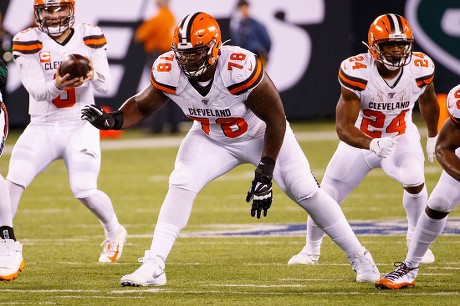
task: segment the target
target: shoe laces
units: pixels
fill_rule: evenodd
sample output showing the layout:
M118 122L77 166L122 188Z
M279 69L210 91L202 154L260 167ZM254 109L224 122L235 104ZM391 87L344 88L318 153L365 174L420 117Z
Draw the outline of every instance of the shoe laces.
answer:
M414 268L410 268L404 263L406 262L395 262L394 265L397 269L389 273L385 276L385 280L386 279L393 281L406 275L412 271L418 269L418 267Z
M101 244L103 247L104 252L116 251L118 244L118 242L110 241L109 239L105 239Z

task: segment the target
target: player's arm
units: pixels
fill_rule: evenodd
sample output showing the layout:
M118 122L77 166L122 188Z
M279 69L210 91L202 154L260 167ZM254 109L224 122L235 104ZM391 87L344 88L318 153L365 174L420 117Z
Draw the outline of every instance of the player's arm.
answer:
M360 105L361 105L359 97L354 93L341 85L341 93L336 108L336 129L339 139L351 146L363 149L369 149L372 138L365 134L354 125L358 117L360 110Z
M427 87L422 95L418 99L420 111L425 122L427 127L428 137L434 137L438 134L437 130L440 111L440 108L437 99L433 83L430 83Z
M262 213L267 217L267 212L271 205L272 201L272 182L275 163L282 145L286 128L286 123L285 114L281 99L277 90L270 78L265 74L260 84L250 93L246 102L247 107L253 111L253 113L266 123L266 128L264 138L264 145L260 162L255 171L255 176L252 182L246 197L246 202L252 202L251 213L252 217L257 216L259 219Z
M96 91L103 94L107 94L110 89L112 82L106 51L106 50L101 48L99 49L94 49L90 57L90 71L88 72L90 81Z
M125 129L130 127L136 125L144 119L160 108L168 101L169 98L151 84L149 84L140 92L126 100L120 108L112 113L107 113L96 105L86 105L82 110L82 114L81 118L90 122L94 126L99 129L105 130L114 129Z
M122 126L123 129L136 125L141 121L150 116L154 112L160 108L166 103L168 102L168 97L164 95L161 91L156 88L151 84L148 84L142 91L131 97L120 107L119 111L123 114L124 122Z
M276 161L279 152L283 142L286 126L286 118L281 98L275 86L269 76L265 73L264 77L260 84L250 93L246 102L246 106L254 112L254 114L266 123L266 128L264 140L264 147L262 157L268 157L275 161Z
M452 119L448 118L441 129L438 138L436 145L436 157L438 161L441 165L444 170L451 176L460 182L460 161L459 157L455 154L455 150L460 147L460 125L454 123Z
M60 86L64 86L66 79L59 76L59 80L55 79L55 80L46 81L43 71L40 65L33 57L25 55L15 56L15 63L18 68L19 73L22 83L30 95L37 101L50 101L57 97L62 91Z

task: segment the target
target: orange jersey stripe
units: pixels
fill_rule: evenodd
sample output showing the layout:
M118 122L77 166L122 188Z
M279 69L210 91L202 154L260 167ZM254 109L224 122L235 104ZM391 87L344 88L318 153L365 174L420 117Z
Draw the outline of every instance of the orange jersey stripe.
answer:
M103 47L106 43L106 39L104 35L102 34L103 35L89 36L83 38L84 42L88 47L95 48L99 48Z
M257 57L256 66L253 73L249 78L249 79L243 82L230 86L227 88L231 94L236 95L242 94L258 84L262 78L263 74L263 68L261 63L259 59Z
M340 67L339 72L339 82L345 87L360 91L365 90L365 89L367 85L367 80L362 79L354 77L347 75Z
M170 94L176 94L176 88L174 87L159 83L154 79L152 74L150 74L150 80L152 85L159 90Z
M434 77L434 72L433 74L421 77L416 79L416 83L418 87L422 88L423 87L430 84L433 81Z
M13 45L12 47L13 51L16 51L25 54L30 54L35 53L39 51L43 48L43 45L41 41L36 40L34 41L29 41L25 42L19 41L13 41Z

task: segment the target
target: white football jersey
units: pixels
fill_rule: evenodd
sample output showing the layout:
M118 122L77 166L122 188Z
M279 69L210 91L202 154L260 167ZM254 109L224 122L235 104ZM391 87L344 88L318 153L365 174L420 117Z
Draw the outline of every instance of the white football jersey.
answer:
M371 137L376 138L387 136L394 137L416 129L416 127L412 120L412 111L417 100L423 93L427 85L431 83L434 77L434 64L428 56L422 53L414 52L409 64L403 67L400 75L390 82L383 79L378 72L375 60L369 53L363 53L348 58L342 62L339 71L339 83L356 94L360 98L361 106L359 116L355 124L361 131Z
M450 90L447 97L447 108L449 115L454 122L459 125L460 125L460 84Z
M15 35L13 39L13 54L20 73L22 83L29 93L29 113L33 122L58 122L80 120L80 111L83 106L89 104L94 104L93 88L99 92L104 93L108 92L111 80L106 52L106 40L101 28L87 24L76 24L73 28L73 33L68 40L60 44L36 27L27 29ZM66 55L75 53L88 57L93 61L95 72L94 79L76 88L68 88L61 90L55 87L54 80L56 70Z
M196 90L181 70L172 51L163 54L154 63L151 73L151 84L160 90L180 107L186 116L193 120L195 124L200 124L203 132L208 136L221 142L230 142L250 139L264 131L265 123L246 107L245 102L249 94L262 80L264 74L262 65L254 54L242 48L234 46L222 46L216 70L210 91L204 96Z

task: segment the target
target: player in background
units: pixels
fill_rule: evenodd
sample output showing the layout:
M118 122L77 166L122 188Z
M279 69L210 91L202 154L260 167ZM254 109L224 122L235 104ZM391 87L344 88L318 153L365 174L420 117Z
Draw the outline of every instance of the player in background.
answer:
M337 203L320 188L311 172L309 164L286 120L284 109L278 92L268 75L264 72L261 62L252 52L235 46L223 46L219 25L213 17L205 13L199 12L185 16L176 26L173 38L172 51L162 54L154 63L150 77L151 83L140 92L127 100L120 109L108 114L94 105L87 106L82 112L82 117L100 129L122 129L136 125L170 100L174 101L194 123L180 146L173 171L169 179L169 189L160 211L150 248L141 260L143 264L134 273L123 276L120 283L124 286L159 286L166 285L165 262L179 234L188 222L197 193L210 182L241 164L250 163L256 166L255 175L246 198L247 203L252 201L251 216L266 216L272 202L272 178L293 201L309 213L346 254L353 268L357 272L356 281L361 282L374 282L381 277L370 253L360 244Z
M10 200L7 183L3 176L0 173L0 281L8 281L16 278L19 272L24 269L24 263L22 255L22 244L16 240L14 234ZM6 64L2 58L0 58L0 131L2 132L0 137L0 155L2 154L8 133L8 113L3 98L8 73Z
M430 195L428 203L417 224L414 233L405 261L395 263L396 269L388 274L376 283L376 287L380 289L391 289L410 288L415 286L415 281L423 256L435 239L441 235L447 222L448 215L460 202L460 92L460 85L458 85L448 92L447 102L447 106L449 117L441 129L436 146L436 157L443 169L443 171L437 184Z
M394 14L385 14L376 18L369 28L368 37L368 52L352 56L341 63L338 78L341 88L341 94L336 107L336 130L340 140L338 147L326 169L321 186L331 197L341 204L350 193L366 176L373 169L380 168L392 178L400 183L404 189L402 201L407 216L408 224L406 239L409 246L417 222L427 202L428 197L424 174L424 156L417 127L412 120L413 107L417 101L428 131L426 151L429 162L433 162L437 132L439 109L433 83L434 73L434 65L431 59L425 54L413 51L414 40L410 26L404 17ZM299 254L294 255L287 264L316 264L319 258L323 232L309 215L307 222L306 244ZM423 263L431 263L435 260L432 251L428 250L424 258Z
M97 188L97 181L100 169L101 157L99 131L89 124L80 120L80 112L85 104L94 104L93 90L107 94L111 81L106 51L106 39L100 28L84 23L74 23L75 0L34 0L35 20L37 27L27 29L17 34L13 40L13 54L23 85L29 93L29 112L31 120L13 148L7 178L13 217L16 213L21 196L26 187L55 160L63 159L67 169L72 193L98 218L104 228L105 236L99 262L115 262L120 256L128 233L118 220L109 197ZM85 79L69 79L69 75L60 75L58 68L66 54L80 54L90 59L90 70Z

